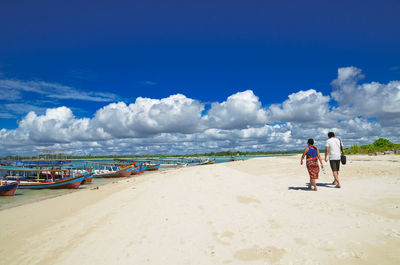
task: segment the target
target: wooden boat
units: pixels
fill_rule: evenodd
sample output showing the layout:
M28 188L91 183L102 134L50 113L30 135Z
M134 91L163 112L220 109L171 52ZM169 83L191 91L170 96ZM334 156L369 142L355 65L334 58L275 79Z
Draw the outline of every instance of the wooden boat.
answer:
M0 196L13 196L18 186L18 182L7 182L5 183L1 183L0 186Z
M93 179L93 174L89 175L88 177L84 177L86 178L82 181L81 185L88 184L92 183Z
M94 178L117 178L130 177L131 174L134 169L135 171L135 167L133 166L127 166L129 167L124 167L117 170L110 171L98 172L95 171L93 175Z
M146 166L145 171L155 171L159 169L160 165L161 164L149 164L147 165Z
M85 176L81 175L82 176L78 176L70 178L48 182L44 182L24 181L19 181L19 188L24 189L78 189L81 184L81 183L85 178Z
M7 167L1 166L0 171L4 171L8 172L7 179L12 179L17 181L19 189L77 189L88 174L87 172L82 175L76 175L69 169L59 169L37 168L11 167Z
M144 173L145 169L146 171L147 165L140 164L137 168L136 166L134 171L132 171L132 175L138 175Z
M162 163L161 162L160 167L184 167L188 165L188 163L180 162L171 162L167 163Z
M94 168L91 168L86 172L89 173L85 175L85 179L82 181L81 185L88 184L92 183L93 178L93 174L92 169Z
M198 165L202 165L213 164L215 163L215 159L213 160L208 160L198 163Z

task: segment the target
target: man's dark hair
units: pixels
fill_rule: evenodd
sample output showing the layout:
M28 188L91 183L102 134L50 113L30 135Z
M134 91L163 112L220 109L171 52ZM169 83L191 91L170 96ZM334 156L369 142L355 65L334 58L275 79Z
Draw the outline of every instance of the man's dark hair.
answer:
M311 138L310 139L309 138L307 142L309 143L307 144L313 145L314 144L314 140Z
M328 135L329 138L335 137L335 136L334 132L329 132Z

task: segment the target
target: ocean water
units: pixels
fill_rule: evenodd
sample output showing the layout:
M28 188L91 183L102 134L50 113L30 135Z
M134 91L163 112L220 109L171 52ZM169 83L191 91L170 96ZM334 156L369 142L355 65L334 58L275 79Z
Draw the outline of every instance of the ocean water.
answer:
M31 189L17 189L14 196L0 196L0 210L2 210L13 207L37 201L55 197L74 192L78 192L82 190L93 188L99 186L118 180L114 178L106 179L108 178L94 178L91 184L82 185L77 189L37 189L39 190ZM86 160L73 160L73 166L78 167L88 168L93 167L101 168L97 163L111 163L114 161L111 159L103 159L101 160L90 160L96 163L91 163ZM210 160L216 159L216 163L223 163L231 161L233 159L230 157L209 157ZM242 160L250 159L256 156L247 156L245 157L235 157L235 159ZM160 167L159 171L167 170L171 169L168 167ZM153 172L149 171L144 174L151 174L155 172ZM278 156L276 155L267 155L270 156ZM192 159L198 159L197 157Z

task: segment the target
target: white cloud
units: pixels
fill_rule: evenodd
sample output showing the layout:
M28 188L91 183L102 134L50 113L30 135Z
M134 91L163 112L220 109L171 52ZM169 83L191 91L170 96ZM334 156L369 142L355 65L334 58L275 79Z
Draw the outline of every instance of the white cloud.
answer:
M304 148L307 138L314 138L318 147L324 149L328 131L334 131L343 141L345 146L370 143L381 136L396 142L400 142L399 125L400 109L399 94L399 81L392 81L386 84L374 82L362 84L358 84L362 77L361 70L354 67L339 68L338 76L332 83L334 90L331 97L312 89L291 94L284 102L264 108L258 97L250 90L233 94L224 101L211 103L211 108L204 112L205 104L180 94L170 96L162 99L138 98L131 105L121 102L109 104L98 110L93 117L76 118L69 107L50 108L45 111L37 107L22 103L6 103L3 109L18 107L31 110L18 124L15 130L0 129L0 140L3 147L0 151L0 155L11 154L32 154L38 146L65 150L76 155L89 154L153 154L157 153L176 154L207 152L225 150L290 150ZM337 104L334 108L329 105L335 100Z
M14 101L21 98L21 94L19 91L9 87L3 86L2 87L1 81L3 80L0 80L0 100Z
M5 110L7 110L8 113L23 114L27 114L28 112L33 111L36 113L44 113L46 110L46 108L33 105L24 103L8 103L10 104L5 104L3 105Z
M160 133L166 133L170 132L179 133L192 133L198 130L200 125L201 115L204 105L197 101L186 97L180 94L176 94L162 100L138 97L135 103L127 105L122 102L110 104L97 111L92 122L94 127L101 127L108 133L118 138L135 137L144 137Z
M211 108L203 119L205 121L206 127L229 129L246 128L250 126L264 125L267 120L266 111L263 109L258 97L254 95L253 91L249 90L243 92L239 92L227 98L227 100L221 103L216 102L211 104Z
M296 93L289 95L289 99L284 101L282 104L274 104L269 107L268 112L268 119L270 123L283 122L295 122L308 123L312 124L324 122L326 123L330 121L330 109L329 104L330 98L329 96L325 96L320 92L315 91L314 88L306 91L300 91Z
M400 125L400 81L392 81L386 84L382 84L377 82L366 83L359 85L358 82L364 77L362 74L360 69L353 67L339 68L337 77L332 83L334 90L331 95L339 104L338 112L341 112L351 116L362 116L366 118L377 118L382 124L393 125L395 124Z
M95 92L85 92L69 86L62 85L55 83L46 82L42 81L26 81L7 79L2 79L0 82L0 99L3 100L11 101L22 98L22 93L27 92L35 93L47 98L66 99L84 100L88 101L107 102L114 101L118 99L117 95L111 93Z

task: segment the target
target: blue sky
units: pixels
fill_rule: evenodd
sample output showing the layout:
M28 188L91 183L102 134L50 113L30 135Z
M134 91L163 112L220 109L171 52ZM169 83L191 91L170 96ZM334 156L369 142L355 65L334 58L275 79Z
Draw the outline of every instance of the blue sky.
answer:
M395 141L399 136L390 128L397 125L388 110L371 113L355 107L349 115L348 101L331 95L334 89L348 89L344 86L332 87L331 82L339 77L338 69L347 68L359 82L354 91L368 88L362 84L382 83L386 92L375 96L391 96L396 106L398 93L397 84L387 85L393 81L400 80L400 38L399 1L247 1L83 1L2 1L0 5L0 103L3 107L0 113L0 122L4 139L16 139L23 121L30 110L38 116L46 116L46 108L55 109L63 106L71 110L74 119L95 119L96 112L112 103L123 102L128 105L135 102L138 97L162 100L177 94L181 94L204 105L201 113L206 117L213 103L224 104L230 96L250 90L267 116L255 123L250 121L251 114L225 128L207 125L180 136L192 136L205 145L197 151L252 146L256 149L273 149L274 145L262 144L269 135L264 135L256 142L239 143L230 141L211 143L202 138L209 130L222 129L226 135L245 128L260 128L267 125L294 123L302 128L303 123L286 115L286 120L273 115L271 105L278 104L286 112L283 105L290 95L312 89L324 96L330 97L327 104L339 125L332 126L318 124L315 129L322 131L332 129L347 131L340 126L340 121L358 119L382 126L380 133ZM162 128L146 136L133 133L121 137L110 131L108 136L80 140L84 144L107 144L103 141L147 140L148 152L165 152L153 143L165 133L177 136L182 131ZM67 146L77 139L67 143L56 139L47 141L30 138L18 151L23 153L40 146L63 145L71 150L80 150ZM372 140L377 136L369 133L363 141L356 137L347 139L352 143L360 143ZM295 138L281 143L288 148L298 148L300 144L289 144ZM29 133L33 136L33 127L25 130L24 138ZM174 144L165 149L180 151ZM15 146L10 145L5 152L11 153ZM196 140L185 140L194 144ZM291 132L293 138L293 129L286 129Z

